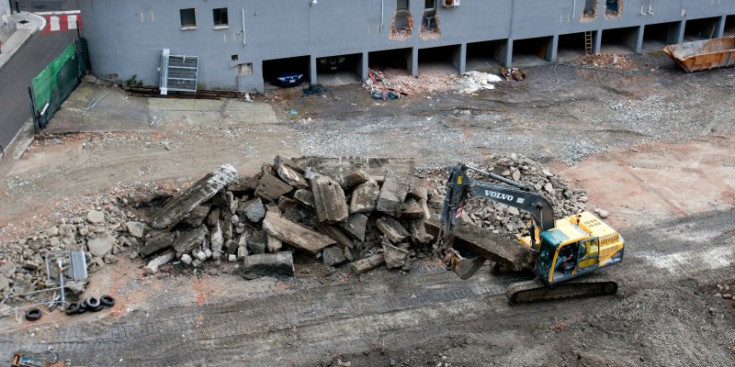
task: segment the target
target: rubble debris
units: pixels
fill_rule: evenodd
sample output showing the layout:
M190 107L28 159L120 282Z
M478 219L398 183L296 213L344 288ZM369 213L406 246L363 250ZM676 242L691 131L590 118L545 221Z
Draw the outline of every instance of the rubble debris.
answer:
M340 227L353 236L356 240L360 242L364 242L368 216L364 214L360 213L353 213L348 217L348 221L344 223L339 223Z
M380 190L376 206L376 210L380 211L389 215L396 217L400 216L404 202L408 193L409 185L408 177L404 177L395 172L390 172L386 177Z
M344 192L341 186L335 181L326 176L318 175L310 179L312 191L314 196L314 204L319 222L325 222L329 223L342 222L346 221L348 217L348 207L346 201Z
M102 223L105 221L105 217L103 212L96 210L92 210L87 213L87 217L86 218L89 223L96 224Z
M348 260L344 257L344 252L341 248L334 246L329 246L322 251L322 258L325 265L332 266L337 266L342 264Z
M349 189L357 185L364 183L368 181L370 177L365 171L361 170L357 170L346 175L339 180L340 186L344 189Z
M353 241L343 232L338 228L332 225L326 224L319 224L318 230L336 241L339 247L344 248L352 249L354 246Z
M385 264L385 258L383 254L376 254L371 256L351 263L350 267L353 273L358 274L362 274L379 267Z
M409 251L399 247L395 246L388 242L384 241L382 244L384 252L383 253L387 269L404 268L407 264Z
M283 275L292 277L295 274L292 253L288 251L284 251L273 254L258 254L245 257L243 261L243 269L246 277L259 276L274 276Z
M395 219L387 216L379 219L376 223L377 228L383 233L390 242L394 243L399 243L405 240L409 235L408 231Z
M147 274L155 274L158 270L159 267L165 264L174 259L176 254L174 250L169 250L149 261L145 269Z
M282 248L282 241L275 237L271 236L267 236L266 248L267 252L271 253L275 253L280 251Z
M507 81L523 81L527 77L526 73L517 68L502 68L501 70L501 74L506 80Z
M250 222L257 223L261 221L265 216L266 212L265 207L260 197L258 197L253 199L246 202L243 202L239 205L238 212L240 215L246 217Z
M178 238L175 239L171 246L176 252L177 256L180 256L186 253L190 252L205 242L209 232L208 228L204 225L201 225L194 230L181 233Z
M310 208L315 208L314 203L314 196L312 192L308 190L303 189L299 189L294 192L294 199L306 206Z
M101 257L109 253L112 249L116 239L113 236L106 232L97 234L94 238L88 239L87 244L88 249L91 254L98 257Z
M376 206L380 191L380 187L375 180L370 179L366 182L357 186L353 191L350 204L350 213L361 213L372 212Z
M238 175L236 170L233 166L228 164L220 167L216 170L203 178L183 193L167 201L163 208L158 212L151 224L152 228L161 229L177 224L179 222L195 208L204 202L212 198L218 192L229 184L237 179Z
M262 177L261 177L257 188L255 192L256 195L270 202L275 202L280 196L288 193L293 190L293 187L284 182L270 173L263 173Z
M151 233L149 238L146 241L144 247L139 250L139 254L143 257L148 257L152 255L160 252L166 249L171 246L174 240L173 234L169 232L164 232L162 231L160 232Z
M143 223L135 221L129 221L125 223L125 227L130 234L132 236L136 238L143 238L145 231L145 226Z
M279 177L286 183L291 186L298 189L305 189L309 188L309 184L306 180L301 173L283 163L277 164L277 172Z
M301 225L290 221L281 217L281 215L268 211L262 225L264 230L268 232L271 236L278 238L278 239L310 254L315 255L324 248L337 242L329 237L316 232Z

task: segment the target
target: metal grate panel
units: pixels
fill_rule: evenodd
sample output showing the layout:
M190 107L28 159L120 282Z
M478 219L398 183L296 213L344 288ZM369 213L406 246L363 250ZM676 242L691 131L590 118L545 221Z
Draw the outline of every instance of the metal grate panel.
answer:
M164 49L162 53L160 89L162 95L166 95L168 91L173 91L196 92L197 88L198 66L198 57L185 55L170 55L170 49Z

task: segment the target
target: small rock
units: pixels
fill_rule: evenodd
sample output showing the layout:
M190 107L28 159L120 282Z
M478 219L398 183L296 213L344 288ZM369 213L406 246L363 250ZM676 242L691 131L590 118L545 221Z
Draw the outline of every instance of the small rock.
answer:
M332 266L340 265L346 261L343 250L336 246L329 246L322 251L322 256L324 264Z
M547 192L551 194L554 194L554 188L552 184L550 183L546 183L543 187L543 189Z
M608 218L609 214L609 212L608 211L603 209L599 209L597 212L599 216L601 219L605 219Z
M181 257L181 262L187 265L193 264L192 263L193 261L192 257L188 254L183 254Z
M58 235L59 233L59 228L55 226L46 230L46 235L50 237L53 237Z
M105 218L105 216L103 212L96 210L92 210L87 213L87 218L86 216L87 221L91 223L96 224L104 222Z
M115 241L115 238L108 233L102 233L95 238L87 240L87 246L89 251L92 255L101 257L107 254L112 248Z
M237 255L233 254L229 254L228 257L228 261L231 262L236 262L238 258Z
M733 299L733 295L729 293L724 293L726 294L722 294L722 298L725 299Z
M143 238L145 227L143 223L135 221L130 221L125 223L125 226L127 230L130 234L131 235L136 238Z

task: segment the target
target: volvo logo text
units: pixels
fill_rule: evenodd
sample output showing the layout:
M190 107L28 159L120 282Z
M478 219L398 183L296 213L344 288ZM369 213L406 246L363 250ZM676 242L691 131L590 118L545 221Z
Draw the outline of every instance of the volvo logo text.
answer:
M489 197L508 201L513 201L515 196L511 195L497 192L489 190L485 190L485 196Z

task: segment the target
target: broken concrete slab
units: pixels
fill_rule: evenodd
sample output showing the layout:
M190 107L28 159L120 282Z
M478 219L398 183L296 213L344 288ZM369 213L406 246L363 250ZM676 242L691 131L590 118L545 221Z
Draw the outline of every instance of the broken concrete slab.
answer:
M212 257L216 260L220 259L222 253L222 249L224 242L223 236L223 232L219 221L218 220L214 227L210 233L210 245L212 253Z
M160 231L152 235L147 239L143 248L138 253L143 257L148 257L152 255L160 252L170 247L174 240L173 234L169 232L164 232Z
M204 243L209 233L209 231L205 225L201 225L195 229L191 231L183 232L175 239L171 246L175 251L177 257L190 252L198 246Z
M182 222L189 224L192 227L197 227L202 224L207 217L210 211L211 206L208 204L203 204L194 208L187 216L182 219Z
M293 198L302 204L310 208L314 208L314 196L312 192L308 190L302 189L301 189L294 191Z
M215 196L221 190L229 184L235 181L238 176L237 170L231 165L227 164L219 167L217 170L207 175L182 193L168 200L162 209L154 215L154 219L151 223L152 228L161 229L174 225L179 222L190 213L193 209Z
M302 174L290 167L284 164L278 164L277 167L277 174L279 178L291 186L298 189L304 189L309 188L309 184Z
M380 191L376 206L376 210L395 217L399 217L408 192L410 181L410 177L399 174L398 173L390 172L386 177Z
M255 230L250 233L247 239L247 244L248 252L252 254L261 254L266 252L267 244L267 239L268 235L266 231L260 230Z
M254 191L258 186L260 180L262 176L262 172L259 172L258 174L251 176L240 177L228 185L228 190L238 192L247 191Z
M491 230L483 228L467 223L463 223L454 228L455 238L453 242L453 247L460 251L466 251L487 258L496 263L507 268L519 271L525 268L530 268L533 258L531 250L518 242L510 239L500 234L493 233ZM439 230L439 222L433 218L425 223L426 231L435 236Z
M269 234L288 244L315 256L323 249L330 245L336 244L335 240L329 237L314 231L299 224L290 221L284 218L280 215L272 212L268 212L263 222L263 229Z
M329 246L322 251L322 257L324 265L332 266L336 266L346 262L346 258L345 258L343 250L341 248L334 246Z
M265 216L265 207L260 197L244 202L241 202L238 209L238 213L242 216L246 217L250 222L256 223L261 221Z
M376 225L379 230L383 233L390 242L394 243L399 243L405 240L409 235L408 231L395 219L391 217L386 216L381 218L377 220Z
M174 250L169 250L149 261L144 271L148 274L153 274L157 272L159 267L169 262L174 259L176 254Z
M352 213L349 217L347 222L338 224L340 227L350 234L356 239L360 242L364 242L365 240L366 227L368 219L367 215L360 213Z
M361 274L377 268L385 264L385 258L383 254L377 254L354 262L349 265L353 273L357 274Z
M354 245L353 241L343 232L338 228L333 225L325 224L321 224L316 228L322 233L328 236L336 241L339 247L353 249Z
M97 234L97 237L93 238L87 240L87 246L89 251L92 255L100 257L106 255L112 249L116 239L115 237L106 232Z
M366 182L357 186L353 191L350 204L350 213L368 213L374 211L379 196L380 190L378 183L374 180L371 179Z
M394 246L384 240L382 244L384 251L383 255L384 255L386 266L389 269L402 268L406 265L408 258L409 253L407 250Z
M243 269L247 275L266 276L279 276L277 275L293 276L295 272L293 262L293 257L292 253L287 251L271 254L257 254L248 256L243 259Z
M347 220L349 212L344 192L337 182L326 176L316 175L310 179L311 187L314 197L314 204L319 222L335 223L336 222L343 222Z
M410 186L408 194L418 199L423 199L424 201L428 201L428 184L426 179L421 178L417 177L413 177L411 180Z
M275 237L269 235L267 237L266 250L270 253L274 253L279 252L282 248L282 241Z
M294 188L270 173L263 173L254 194L268 201L274 202L281 196L286 194L292 191Z
M418 202L415 198L408 198L404 204L403 210L401 214L401 218L412 219L425 219L426 212Z
M143 238L145 230L145 224L137 221L129 221L124 224L124 225L130 235L136 238Z
M420 244L424 245L428 245L433 241L434 237L426 231L425 226L425 222L424 218L419 220L413 220L409 222L409 232L412 240Z
M364 183L368 181L370 177L365 171L361 170L357 170L350 173L344 176L339 180L340 184L343 189L349 189L360 184Z

